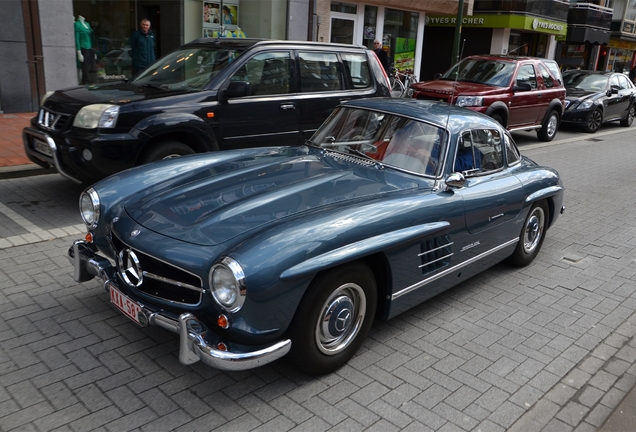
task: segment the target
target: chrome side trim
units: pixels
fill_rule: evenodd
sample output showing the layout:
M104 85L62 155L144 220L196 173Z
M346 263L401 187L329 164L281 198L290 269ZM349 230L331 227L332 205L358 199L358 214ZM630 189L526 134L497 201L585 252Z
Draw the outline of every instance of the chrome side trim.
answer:
M430 277L410 286L403 289L391 295L391 301L393 301L400 297L409 293L445 276L453 272L469 265L489 255L514 244L518 242L520 238L516 238L509 241L461 263L449 268Z
M419 265L418 268L420 268L428 266L442 260L449 258L454 255L454 253L450 253L435 260L429 261L424 264ZM422 254L418 255L421 256Z
M448 247L454 244L454 242L450 242L448 243L443 245L436 248L434 248L418 254L418 257L420 257L429 253L431 253Z

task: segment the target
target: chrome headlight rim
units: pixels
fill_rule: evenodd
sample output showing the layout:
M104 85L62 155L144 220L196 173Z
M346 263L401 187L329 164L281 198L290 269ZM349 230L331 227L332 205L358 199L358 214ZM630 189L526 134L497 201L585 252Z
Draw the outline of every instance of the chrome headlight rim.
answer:
M216 303L224 310L231 313L238 312L242 307L244 303L246 294L246 283L244 271L237 261L229 257L225 257L211 268L209 274L209 281L210 291ZM223 289L227 290L229 287L219 287L215 286L214 277L216 271L228 271L234 280L233 286L229 288L233 291L233 299L229 302L223 300L220 294Z
M115 128L120 109L120 105L106 104L91 104L82 107L76 115L73 121L73 127L85 129L108 128Z
M89 229L93 229L97 227L100 217L100 201L98 193L91 187L81 193L79 200L80 214L84 222ZM84 204L90 204L90 209L87 205L85 209Z

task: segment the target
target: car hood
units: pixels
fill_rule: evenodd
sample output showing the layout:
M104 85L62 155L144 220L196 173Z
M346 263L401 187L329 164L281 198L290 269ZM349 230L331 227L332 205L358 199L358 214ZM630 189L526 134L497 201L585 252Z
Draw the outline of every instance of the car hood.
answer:
M255 228L269 225L304 212L327 211L334 206L358 205L383 195L423 186L411 176L405 175L391 169L381 169L356 158L330 152L323 153L306 147L299 147L273 153L265 151L256 155L252 152L249 157L238 156L208 163L199 162L176 182L167 180L165 185L156 185L151 192L127 202L125 208L130 217L145 228L172 238L201 245L216 245Z
M444 80L434 80L417 83L412 86L416 91L421 92L432 93L444 95L449 95L453 94L460 95L482 95L495 94L505 92L505 87L499 87L478 83Z
M117 82L73 87L59 90L52 94L47 100L45 105L59 111L66 112L71 108L77 112L83 107L90 104L111 104L124 105L145 100L177 95L185 93L183 90L176 91L147 86L139 86L121 81Z
M581 89L570 88L566 90L566 99L571 101L582 100L604 93L603 91L599 92L600 91L589 91Z

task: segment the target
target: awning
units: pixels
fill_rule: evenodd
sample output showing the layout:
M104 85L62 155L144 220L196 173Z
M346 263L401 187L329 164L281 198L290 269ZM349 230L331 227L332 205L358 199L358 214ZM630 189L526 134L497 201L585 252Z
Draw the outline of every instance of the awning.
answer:
M594 44L606 44L609 42L611 34L609 30L603 30L587 27L575 27L569 24L568 28L566 40L568 42L582 44L586 42Z

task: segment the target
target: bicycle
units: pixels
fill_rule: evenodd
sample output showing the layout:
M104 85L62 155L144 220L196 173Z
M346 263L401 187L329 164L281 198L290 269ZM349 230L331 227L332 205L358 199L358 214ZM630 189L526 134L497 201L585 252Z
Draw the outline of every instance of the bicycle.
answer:
M391 76L391 93L392 97L397 98L408 98L412 97L413 90L411 88L411 84L417 82L417 79L413 73L409 70L402 72L398 71L397 69L393 69Z

